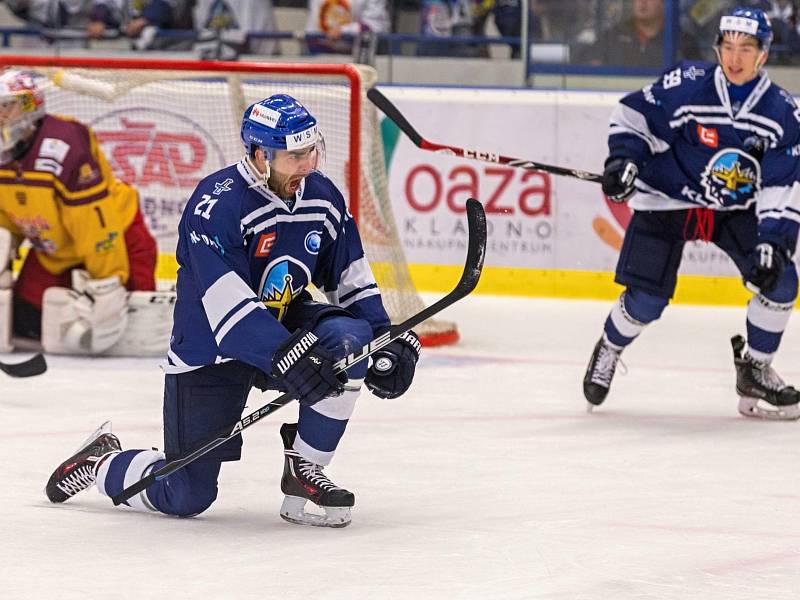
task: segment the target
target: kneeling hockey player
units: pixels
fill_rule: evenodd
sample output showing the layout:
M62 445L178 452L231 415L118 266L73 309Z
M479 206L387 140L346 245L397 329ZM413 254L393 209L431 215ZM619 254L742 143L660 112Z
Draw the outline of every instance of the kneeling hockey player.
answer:
M629 205L634 209L618 262L615 280L626 288L610 312L584 377L584 395L592 407L605 401L620 354L650 322L657 320L673 295L686 240L711 241L732 259L753 295L747 306L747 342L740 335L732 338L740 413L746 416L773 419L800 419L800 392L783 382L771 365L797 297L798 281L794 260L800 218L800 111L791 95L771 82L763 69L773 36L769 19L760 9L738 8L721 18L716 44L719 64L683 61L655 82L623 98L612 116L608 142L610 151L605 164L603 191L611 200L620 202L633 195Z
M266 386L287 391L300 401L298 423L281 426L285 458L281 489L286 495L279 514L292 523L340 527L349 524L355 495L331 482L322 469L331 461L350 418L363 381L375 395L389 399L402 395L412 382L421 345L411 331L374 354L371 368L363 360L337 376L333 368L334 361L362 348L390 324L355 224L336 185L318 170L324 148L315 118L294 98L278 93L246 109L240 132L247 156L201 181L185 208L180 224L177 258L179 266L173 333L165 379L164 414L165 454L154 450L122 450L115 435L100 431L80 451L57 468L45 486L50 501L61 502L96 483L101 494L112 497L168 461L184 456L239 420L251 387L267 373ZM184 516L200 514L216 500L221 462L240 459L242 438L238 435L127 501L134 508ZM306 288L311 283L324 292L331 304L314 302ZM303 510L308 499L325 509L325 516L316 516Z

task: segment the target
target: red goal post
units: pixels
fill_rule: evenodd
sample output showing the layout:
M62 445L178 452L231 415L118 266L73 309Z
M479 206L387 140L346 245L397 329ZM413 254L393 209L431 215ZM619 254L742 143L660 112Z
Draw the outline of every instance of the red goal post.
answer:
M139 189L142 211L160 245L159 279L175 279L174 251L180 211L197 182L207 174L239 159L242 153L239 131L242 113L248 105L273 93L284 92L299 98L317 118L326 141L325 173L341 188L360 229L366 251L393 322L402 321L425 306L412 282L392 211L377 113L364 94L377 81L374 68L348 64L220 62L212 61L26 56L0 56L0 65L33 71L46 97L46 111L72 117L92 127L116 175ZM459 340L455 323L431 320L417 331L425 345L449 344Z

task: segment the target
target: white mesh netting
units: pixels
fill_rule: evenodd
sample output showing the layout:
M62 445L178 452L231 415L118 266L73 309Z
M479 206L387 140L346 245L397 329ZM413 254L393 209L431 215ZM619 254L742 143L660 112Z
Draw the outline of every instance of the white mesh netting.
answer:
M245 107L274 93L287 93L299 99L316 117L326 141L325 173L337 183L357 217L365 248L393 323L399 322L422 309L424 305L412 282L397 231L390 202L377 111L367 100L364 92L376 82L375 71L368 67L330 66L358 74L356 88L345 74L321 74L312 70L320 65L289 65L285 63L249 65L235 64L238 72L194 69L167 69L164 61L132 61L123 68L103 68L103 62L90 59L67 66L57 58L47 65L32 65L23 59L15 62L7 56L3 63L39 74L48 112L70 116L91 126L116 175L139 189L142 210L163 254L175 253L177 225L184 203L201 177L241 158L242 148L238 132ZM429 320L416 330L428 345L456 342L458 336L455 323ZM350 109L354 92L361 98L360 122L352 123ZM161 264L159 277L174 277L174 270ZM353 180L358 180L358 190L350 188ZM360 136L352 133L360 126Z

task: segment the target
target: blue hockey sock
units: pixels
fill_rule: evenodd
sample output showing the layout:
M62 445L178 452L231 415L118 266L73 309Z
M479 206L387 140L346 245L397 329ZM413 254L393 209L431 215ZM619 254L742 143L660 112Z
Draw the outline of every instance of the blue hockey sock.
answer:
M333 398L326 398L310 407L301 405L299 413L297 436L294 443L294 448L302 456L310 461L323 466L330 464L337 446L345 431L349 419L353 412L360 390L348 389L341 395ZM348 387L361 383L350 381Z

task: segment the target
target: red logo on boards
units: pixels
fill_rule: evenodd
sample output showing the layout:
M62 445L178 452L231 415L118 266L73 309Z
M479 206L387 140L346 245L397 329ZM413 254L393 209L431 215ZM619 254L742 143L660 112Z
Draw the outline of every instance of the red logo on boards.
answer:
M699 124L697 126L697 131L698 137L701 143L711 148L718 148L719 138L718 131L714 128L706 128Z
M261 235L257 243L254 255L258 257L267 257L269 254L276 240L276 233L266 233Z

